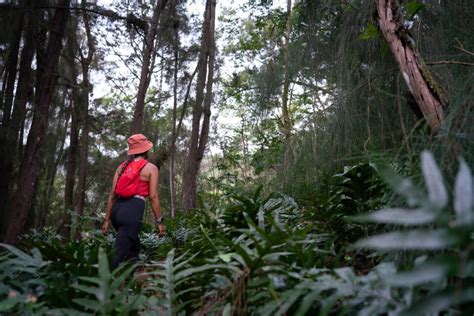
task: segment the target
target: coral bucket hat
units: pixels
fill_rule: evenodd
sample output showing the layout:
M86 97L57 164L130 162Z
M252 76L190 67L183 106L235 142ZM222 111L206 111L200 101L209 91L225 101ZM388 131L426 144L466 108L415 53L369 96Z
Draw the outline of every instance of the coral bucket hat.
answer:
M153 143L148 140L147 137L141 134L135 134L131 136L127 139L128 145L127 155L133 155L142 153L146 152L152 148L153 147Z

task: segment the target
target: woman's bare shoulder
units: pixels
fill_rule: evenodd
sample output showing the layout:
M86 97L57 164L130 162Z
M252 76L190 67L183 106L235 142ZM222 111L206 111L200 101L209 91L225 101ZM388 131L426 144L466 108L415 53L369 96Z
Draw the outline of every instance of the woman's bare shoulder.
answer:
M144 168L145 169L148 171L158 171L158 169L156 165L150 162L148 162Z

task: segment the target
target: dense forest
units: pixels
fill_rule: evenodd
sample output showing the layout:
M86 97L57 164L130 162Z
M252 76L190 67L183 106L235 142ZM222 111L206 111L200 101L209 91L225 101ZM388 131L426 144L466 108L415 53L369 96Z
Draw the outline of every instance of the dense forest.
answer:
M240 0L228 1L206 0L0 0L0 315L473 315L474 311L474 61L474 3L470 0ZM108 221L108 200L118 185L112 180L122 162L127 161L127 139L134 134L144 134L154 145L147 160L159 169L158 194L166 232L158 232L154 202L146 199L139 258L111 268L116 232L103 233L103 223Z

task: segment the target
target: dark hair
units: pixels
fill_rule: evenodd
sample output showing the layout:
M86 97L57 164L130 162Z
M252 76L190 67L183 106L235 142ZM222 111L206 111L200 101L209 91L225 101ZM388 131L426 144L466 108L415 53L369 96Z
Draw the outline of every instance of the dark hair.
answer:
M115 193L117 186L119 180L121 176L127 167L133 160L134 156L132 155L128 156L128 157L126 161L125 160L122 167L118 174L118 176L115 184L114 193L114 197L116 200L118 196Z
M143 158L148 159L148 155L149 151L147 151L145 152L136 154L132 155L131 154L132 159L138 157L145 157Z

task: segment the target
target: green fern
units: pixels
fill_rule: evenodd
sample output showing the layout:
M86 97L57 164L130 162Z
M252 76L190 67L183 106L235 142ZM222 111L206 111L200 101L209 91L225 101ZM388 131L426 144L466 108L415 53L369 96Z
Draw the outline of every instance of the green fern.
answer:
M148 313L163 313L167 315L177 315L181 313L191 304L199 304L199 296L193 296L189 294L195 292L199 292L204 288L193 280L199 274L221 268L224 265L216 264L208 264L192 267L191 262L198 254L189 257L187 252L175 258L175 249L171 249L164 261L147 265L147 269L151 269L153 271L142 274L143 277L148 278L148 283L143 292L155 297L150 301L149 299L147 310ZM194 297L197 301L192 301Z
M121 315L127 315L132 311L137 310L140 304L143 303L144 298L140 295L129 295L129 290L133 280L127 281L131 276L136 266L134 265L122 265L111 273L107 258L104 250L100 247L98 258L98 277L79 277L79 279L86 282L86 284L74 284L73 287L89 296L85 298L76 298L72 300L85 309L101 315L109 315L113 313L117 313Z

